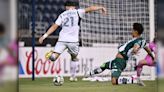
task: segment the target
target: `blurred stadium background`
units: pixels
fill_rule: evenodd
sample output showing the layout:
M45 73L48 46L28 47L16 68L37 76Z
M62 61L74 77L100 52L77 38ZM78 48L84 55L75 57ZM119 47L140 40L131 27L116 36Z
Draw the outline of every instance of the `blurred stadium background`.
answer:
M35 0L35 16L32 16L32 0L0 0L0 25L2 29L0 29L0 92L16 92L14 91L27 92L32 91L39 92L46 92L44 91L53 92L66 92L64 91L73 92L84 92L100 92L104 91L117 92L128 92L130 88L135 92L163 92L164 81L160 79L164 77L164 56L164 51L163 47L159 45L159 54L158 52L159 60L157 74L159 80L155 81L153 80L156 78L155 74L155 69L146 67L145 68L142 74L144 81L147 86L145 87L141 87L134 85L113 86L108 82L84 82L80 80L76 83L68 81L69 71L69 56L65 51L57 61L54 65L51 61L45 61L44 55L47 50L53 49L58 38L59 33L61 28L54 32L41 46L37 41L40 36L45 32L56 19L59 14L64 11L64 2L68 0ZM105 6L108 10L108 16L101 16L98 12L94 12L86 15L84 19L81 21L80 40L80 51L79 55L80 63L78 72L78 76L82 76L89 70L108 60L112 60L114 55L117 52L116 47L130 39L131 27L133 22L139 22L143 24L145 29L143 36L149 43L154 37L154 32L157 31L159 37L162 42L164 37L163 35L164 29L163 22L164 16L163 12L164 0L73 0L79 3L79 7L84 8L90 5L94 5L96 4ZM33 23L31 19L35 17L35 57L35 77L37 77L35 81L31 81L32 73L32 25ZM65 76L65 82L63 86L59 87L54 87L52 84L52 78L56 73L60 73ZM17 64L16 60L17 56L17 49L10 48L10 45L16 42L17 38L19 45L18 70L16 64ZM134 70L133 63L128 63L128 66L125 71L128 75L134 74ZM103 76L110 75L107 70ZM129 61L136 61L136 59L132 57ZM13 56L9 60L8 56ZM17 82L17 76L19 80ZM141 58L139 56L137 59Z
M132 38L131 35L132 27L131 29L133 22L138 22L143 24L145 29L143 36L147 41L148 42L153 40L154 36L155 29L154 12L154 6L155 8L154 0L75 0L73 1L79 2L79 8L83 8L87 7L91 5L96 5L96 4L104 6L107 8L108 14L107 16L101 16L98 12L94 12L89 14L86 14L85 18L81 20L80 38L80 42L82 47L85 48L95 48L100 49L98 48L104 47L107 49L112 49L116 50L117 46L127 41ZM49 37L46 40L43 45L38 44L38 38L43 35L52 24L54 22L58 15L64 11L64 2L67 0L35 0L35 43L36 41L35 46L54 46L58 38L58 34L59 34L61 28L60 28ZM18 34L19 41L23 46L24 47L28 47L32 46L32 16L32 4L32 0L18 0L18 30L19 36ZM106 51L101 53L109 53L112 51L108 50L108 52ZM110 58L110 55L111 54L108 54L108 58ZM101 57L107 57L102 55ZM108 60L106 58L104 62ZM113 54L116 52L114 50ZM111 56L112 58L114 55Z
M84 8L90 5L93 5L98 4L104 6L108 9L108 15L103 17L98 13L96 12L90 13L92 14L87 14L83 20L81 22L81 35L80 37L82 45L86 47L91 47L96 45L94 44L119 44L123 43L131 38L131 27L134 22L139 22L143 24L145 29L145 31L143 35L147 40L148 42L151 38L149 33L154 31L153 25L154 21L151 21L151 18L154 18L154 15L149 13L151 12L153 13L154 8L150 6L149 0L96 0L79 0L79 5L80 8ZM48 28L55 20L60 13L64 11L64 2L67 0L36 0L35 11L35 20L36 29L35 27L36 38L40 37ZM18 19L19 41L23 41L25 42L25 46L31 46L31 43L28 42L31 41L32 34L31 36L32 23L31 19L32 15L32 8L31 6L32 0L18 0ZM57 40L59 32L60 32L60 27L54 34L49 37L49 39L55 39ZM56 41L46 40L44 47L46 43L50 43L53 47ZM35 46L39 46L38 42ZM78 0L73 0L77 1L78 3ZM153 37L153 33L151 34Z
M108 60L112 60L117 51L117 46L131 39L132 24L135 22L143 23L145 30L143 36L148 42L153 40L156 28L155 14L156 0L73 0L79 3L79 8L83 8L87 7L91 5L101 5L106 7L108 11L108 16L101 16L98 12L94 12L89 14L86 14L85 18L81 20L80 39L80 51L79 55L80 63L78 72L78 76L84 76L85 72L91 69ZM38 38L43 35L56 19L57 19L58 15L64 11L64 4L66 0L35 0L35 16L32 16L32 0L18 0L18 29L19 51L19 69L20 87L20 91L23 92L29 91L33 91L33 83L36 87L38 89L42 87L46 89L51 89L45 91L54 91L51 84L51 79L45 79L45 77L52 77L59 72L65 76L69 76L69 57L68 53L64 52L58 60L54 64L49 61L45 61L44 54L47 50L53 49L57 41L59 32L60 32L61 28L60 28L47 38L41 46L38 42ZM154 81L156 76L155 75L155 68L145 67L144 71L142 74L144 80L154 80L152 81L147 81L148 86L143 89L136 90L138 89L138 87L128 86L133 88L138 92L145 92L146 89L149 92L155 92L156 82ZM35 58L35 71L36 77L41 78L41 80L37 79L35 83L30 81L23 78L31 78L32 74L32 47L31 49L32 43L32 23L33 25L32 17L35 17L35 53L36 57ZM79 86L84 86L83 88L87 90L86 85L90 87L87 92L96 92L92 86L86 83L81 81L74 84L71 83L66 80L66 84L62 87L57 89L57 91L62 92L72 87L71 85L78 87ZM125 71L125 75L134 74L134 63L129 63L127 68ZM128 90L123 87L119 88L115 87L113 88L107 88L110 90L115 90L115 89L119 92L125 92L121 90ZM141 51L141 55L137 57L137 60L141 59L145 53ZM105 87L111 86L107 82L103 85ZM136 62L136 58L135 60L133 56L129 61L132 61ZM103 74L106 75L110 75L108 71ZM42 82L45 87L41 86ZM105 91L105 88L99 88L102 89ZM99 85L97 82L95 86ZM41 89L40 92L45 89ZM41 81L43 77L43 82ZM151 90L147 89L151 88Z

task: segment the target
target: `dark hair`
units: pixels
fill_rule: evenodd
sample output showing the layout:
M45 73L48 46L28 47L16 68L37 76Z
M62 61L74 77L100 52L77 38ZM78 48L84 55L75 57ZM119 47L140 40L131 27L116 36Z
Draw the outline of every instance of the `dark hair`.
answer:
M143 24L137 23L133 23L133 30L137 31L139 33L137 34L142 34L144 30L143 26L141 25Z
M155 37L153 40L154 44L155 43L157 42L157 38Z
M68 0L68 1L65 2L65 6L78 6L78 2Z
M3 24L1 22L0 25L0 34L3 34L5 32L5 28Z

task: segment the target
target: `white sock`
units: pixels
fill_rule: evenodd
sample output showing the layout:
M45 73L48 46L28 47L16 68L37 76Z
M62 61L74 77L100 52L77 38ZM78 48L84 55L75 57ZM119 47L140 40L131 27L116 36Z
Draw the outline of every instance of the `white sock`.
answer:
M71 61L70 64L70 69L71 77L76 77L76 72L78 68L78 61Z

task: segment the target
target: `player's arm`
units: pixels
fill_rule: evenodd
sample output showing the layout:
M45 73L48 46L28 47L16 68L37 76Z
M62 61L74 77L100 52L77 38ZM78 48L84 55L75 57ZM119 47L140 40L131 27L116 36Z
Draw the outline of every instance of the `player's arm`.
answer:
M39 43L42 44L44 39L45 39L51 34L58 28L58 25L54 23L43 36L39 38Z
M145 46L144 48L145 50L148 54L149 55L151 56L154 61L155 58L150 49L148 46Z
M85 12L88 13L94 11L96 11L101 10L103 14L106 14L107 12L106 8L101 6L98 6L94 5L96 6L91 6L87 8L85 8Z
M46 38L55 31L56 31L56 30L58 27L59 26L62 24L62 19L60 14L59 16L55 22L48 30L41 38L40 36L39 43L42 44L44 39Z

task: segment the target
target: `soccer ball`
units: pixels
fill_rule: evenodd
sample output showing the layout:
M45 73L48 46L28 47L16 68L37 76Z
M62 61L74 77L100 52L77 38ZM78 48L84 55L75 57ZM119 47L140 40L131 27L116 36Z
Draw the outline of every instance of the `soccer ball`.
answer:
M56 75L53 80L53 84L56 86L61 86L64 82L64 80L63 76L57 75Z

